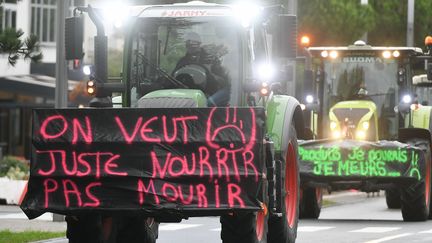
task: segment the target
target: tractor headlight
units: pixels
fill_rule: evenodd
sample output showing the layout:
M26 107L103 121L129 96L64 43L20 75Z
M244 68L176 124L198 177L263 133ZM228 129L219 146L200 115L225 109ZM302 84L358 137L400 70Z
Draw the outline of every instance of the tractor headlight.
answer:
M329 52L326 50L321 52L321 56L324 58L327 58L329 56Z
M341 138L341 132L338 130L332 132L332 137L336 139Z
M364 121L362 124L363 131L364 130L368 130L370 126L369 122L368 121Z
M305 99L308 104L310 104L314 102L314 97L311 95L307 95Z
M412 97L409 95L404 95L402 99L402 102L406 104L410 104L412 101Z
M356 132L356 138L360 140L364 140L366 137L366 132L364 131L360 130Z
M274 77L276 73L275 67L272 64L268 63L263 63L258 66L258 78L262 81L271 81Z
M382 54L383 58L387 59L391 57L392 55L392 53L391 52L387 50L388 51L384 51Z
M244 28L246 28L250 27L254 19L258 18L262 13L263 8L259 6L254 4L251 4L245 1L243 1L233 5L235 13L241 24Z
M121 28L124 24L130 15L130 12L128 6L124 5L121 1L112 1L103 6L102 11L102 15L104 19L107 23L112 25L117 28Z
M337 123L335 121L331 121L330 124L330 128L331 130L335 130L337 127Z
M263 82L261 86L260 91L261 96L268 96L270 92L269 89L269 85L265 82Z
M94 68L90 65L85 65L84 67L83 65L82 71L85 75L90 76L93 72L92 68L93 69Z
M329 56L331 57L329 58L336 59L338 56L338 52L336 51L330 51Z

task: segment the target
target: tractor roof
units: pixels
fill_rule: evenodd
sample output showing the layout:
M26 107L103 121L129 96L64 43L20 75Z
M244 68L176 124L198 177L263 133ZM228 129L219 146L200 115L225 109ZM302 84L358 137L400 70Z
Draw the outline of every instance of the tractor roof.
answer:
M364 52L373 51L379 52L386 51L397 51L411 55L423 55L423 52L421 48L416 47L412 47L390 46L373 46L365 44L363 41L356 41L353 45L345 46L331 46L313 47L309 47L308 49L312 54L316 54L316 52L327 51L339 51L337 52L343 51L341 52L346 51L350 52L355 51L361 52L364 51Z
M212 3L207 3L200 1L193 1L185 3L179 3L159 5L148 5L132 6L131 11L133 16L142 17L194 17L217 16L233 16L234 14L233 8L228 5L224 5Z

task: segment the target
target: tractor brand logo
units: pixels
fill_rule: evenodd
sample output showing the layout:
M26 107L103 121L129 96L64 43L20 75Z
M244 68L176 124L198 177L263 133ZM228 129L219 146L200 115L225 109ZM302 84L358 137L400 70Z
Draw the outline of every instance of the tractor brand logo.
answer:
M347 63L381 63L383 62L381 58L377 57L344 57L342 61L342 62Z
M208 14L208 12L203 10L172 10L170 11L165 11L162 13L162 17L192 17L207 16Z

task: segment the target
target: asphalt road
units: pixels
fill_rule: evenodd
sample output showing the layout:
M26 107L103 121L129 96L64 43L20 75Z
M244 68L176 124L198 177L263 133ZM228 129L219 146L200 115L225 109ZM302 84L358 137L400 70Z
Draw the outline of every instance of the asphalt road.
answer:
M330 243L357 243L402 242L432 242L432 221L424 222L407 223L402 221L400 210L391 210L387 209L384 196L374 197L367 197L365 193L360 196L355 196L351 198L334 199L339 203L323 209L320 219L316 220L301 220L299 224L297 243L315 243L319 242ZM206 243L220 243L220 228L218 218L199 218L186 221L180 224L170 224L162 225L160 229L160 235L158 243L180 243L203 242L204 238Z
M400 210L391 210L387 209L383 194L377 197L367 197L366 194L355 194L350 196L342 195L331 196L327 199L336 202L335 205L324 208L319 220L301 220L299 224L297 243L310 243L320 242L339 243L354 243L358 242L365 243L394 242L432 242L432 221L407 223L402 221ZM218 218L192 218L177 224L161 224L160 229L158 243L192 243L197 242L216 243L220 243L220 226ZM6 213L0 207L0 231L2 228L2 224L6 219L5 217ZM66 243L66 240L56 240L49 243ZM39 223L45 222L41 219Z

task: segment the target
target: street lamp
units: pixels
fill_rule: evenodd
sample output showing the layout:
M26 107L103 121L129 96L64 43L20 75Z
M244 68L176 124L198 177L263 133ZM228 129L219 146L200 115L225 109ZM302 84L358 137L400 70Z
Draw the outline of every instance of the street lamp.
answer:
M362 37L361 39L366 43L367 43L368 35L368 34L369 33L365 32ZM368 0L361 0L360 3L362 6L368 5Z
M415 0L408 0L407 17L407 46L409 47L414 46L414 14L415 4Z

